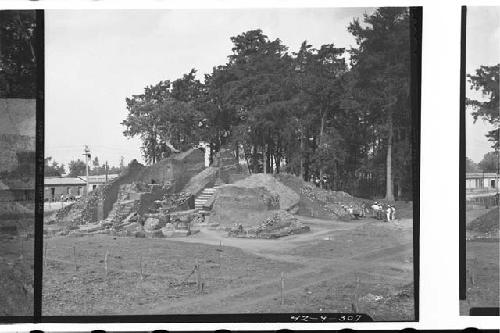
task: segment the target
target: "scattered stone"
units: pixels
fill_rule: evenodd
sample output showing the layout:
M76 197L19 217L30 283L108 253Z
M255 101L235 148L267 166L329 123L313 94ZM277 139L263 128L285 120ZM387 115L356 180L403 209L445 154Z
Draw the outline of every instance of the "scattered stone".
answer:
M144 230L149 231L149 232L152 231L159 229L163 226L160 225L160 220L157 218L152 217L148 217L145 222L144 226Z

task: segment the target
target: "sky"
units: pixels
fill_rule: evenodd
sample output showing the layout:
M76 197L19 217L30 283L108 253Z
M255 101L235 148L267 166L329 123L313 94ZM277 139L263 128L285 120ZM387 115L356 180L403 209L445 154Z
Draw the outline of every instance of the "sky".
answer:
M500 63L500 7L473 7L467 6L466 47L466 70L468 74L472 74L481 65L494 65ZM492 125L479 119L475 124L468 108L466 118L466 144L467 156L475 162L479 162L487 152L492 151L491 144L484 135L490 130L493 129ZM469 89L467 92L467 98L482 99L482 94L473 90L467 85Z
M134 158L142 162L139 139L128 139L123 136L124 127L120 124L127 116L125 98L143 92L144 87L162 80L179 78L193 68L198 69L198 78L211 71L213 66L225 64L233 46L229 38L251 29L260 28L271 39L280 38L290 52L297 51L304 40L318 48L323 44L333 43L338 47L356 47L354 37L347 31L347 27L354 17L362 18L363 14L373 12L372 8L316 8L310 9L143 10L46 10L45 27L46 76L45 133L45 155L67 165L69 161L82 157L84 145L88 145L93 157L98 156L100 162L108 161L110 165L118 165L121 155L127 163Z

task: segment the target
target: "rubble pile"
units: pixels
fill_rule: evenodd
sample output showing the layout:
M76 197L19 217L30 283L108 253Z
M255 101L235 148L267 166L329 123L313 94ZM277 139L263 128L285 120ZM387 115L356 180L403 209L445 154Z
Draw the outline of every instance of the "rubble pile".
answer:
M194 206L194 197L188 192L178 192L180 193L168 194L163 196L162 200L156 202L157 208L160 211L167 213L174 211L188 210Z
M291 188L296 192L300 194L299 214L320 217L351 219L352 215L349 211L365 212L370 203L366 200L355 197L343 191L332 191L319 188L313 184L305 181L291 174L279 174L277 177L279 181Z
M55 221L70 226L78 225L97 221L97 210L99 201L103 194L103 193L108 185L90 192L87 196L80 199L72 204L65 207L57 211L55 215Z
M228 232L228 236L234 237L255 238L263 238L267 239L278 238L294 234L302 233L310 231L309 227L298 221L298 219L288 212L280 210L274 213L257 225L244 228L241 224L233 226Z

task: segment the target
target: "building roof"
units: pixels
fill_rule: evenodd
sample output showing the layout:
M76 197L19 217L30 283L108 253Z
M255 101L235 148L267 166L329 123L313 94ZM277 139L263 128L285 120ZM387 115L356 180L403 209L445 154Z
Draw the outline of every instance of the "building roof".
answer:
M106 175L93 175L88 177L88 180L90 184L98 184L105 183L106 181ZM120 175L118 174L108 174L108 181L112 180L118 177ZM80 176L79 178L86 182L86 176Z
M495 173L485 173L480 172L476 173L466 173L466 177L467 179L474 178L495 178L500 175L498 175Z
M82 186L87 185L85 181L77 177L45 177L44 180L44 185L47 186L76 186L74 185Z

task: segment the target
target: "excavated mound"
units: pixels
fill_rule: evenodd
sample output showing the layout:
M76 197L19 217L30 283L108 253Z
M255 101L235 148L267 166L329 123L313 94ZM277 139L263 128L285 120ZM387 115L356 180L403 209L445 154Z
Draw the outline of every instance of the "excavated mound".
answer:
M256 188L263 187L273 195L279 197L279 207L281 210L292 211L292 212L298 207L300 196L292 189L276 179L275 177L269 174L254 174L246 178L238 181L233 184L235 186L245 188Z
M470 223L467 228L471 231L480 233L489 234L497 234L498 236L500 223L500 218L499 214L500 208L496 208L498 209L493 209L487 213L477 218Z
M279 209L279 198L275 193L274 195L264 187L252 187L248 188L240 186L231 185L227 185L218 189L215 195L212 211L210 218L210 222L218 223L222 226L241 225L244 227L254 226L269 217L273 211Z
M278 174L277 179L283 184L300 194L300 200L297 213L301 215L326 218L350 218L350 213L343 207L350 207L355 211L362 211L364 205L370 204L368 201L354 197L343 191L335 191L325 190L317 187L313 184L305 181L298 177L290 174Z
M303 225L290 213L296 210L300 199L299 195L292 190L275 179L272 175L260 174L255 174L233 184L220 187L214 196L210 222L218 224L227 231L229 236L235 237L258 238L276 238L309 231L309 227Z

